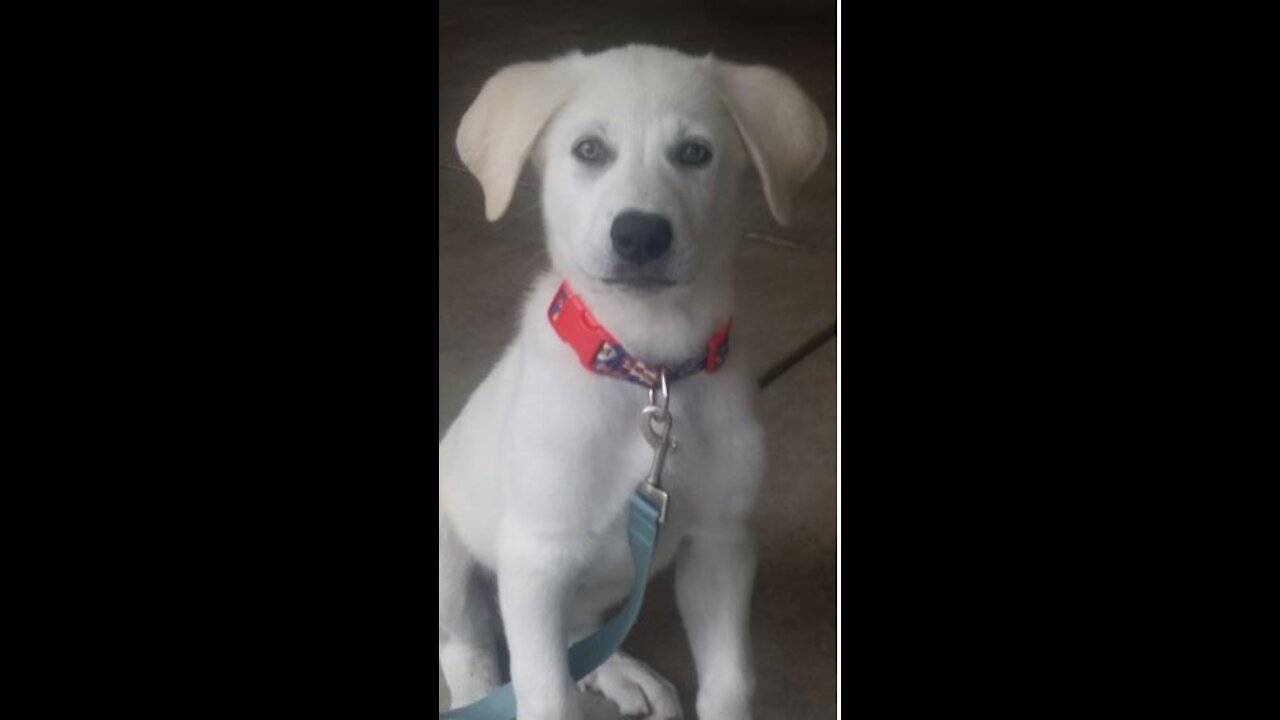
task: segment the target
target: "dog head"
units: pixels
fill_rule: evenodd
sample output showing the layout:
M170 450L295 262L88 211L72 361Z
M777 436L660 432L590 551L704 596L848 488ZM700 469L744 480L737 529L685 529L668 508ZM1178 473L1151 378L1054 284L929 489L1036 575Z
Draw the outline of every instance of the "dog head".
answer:
M668 49L633 45L590 56L575 53L552 61L510 65L489 80L463 118L456 142L462 160L483 186L487 219L496 220L507 210L523 165L530 156L542 172L542 204L551 258L556 270L577 286L612 287L634 292L656 292L694 283L710 269L726 265L739 230L734 210L741 177L750 163L758 170L772 215L783 225L789 222L792 196L826 153L826 125L819 110L790 78L771 68L727 63L709 56L697 59Z

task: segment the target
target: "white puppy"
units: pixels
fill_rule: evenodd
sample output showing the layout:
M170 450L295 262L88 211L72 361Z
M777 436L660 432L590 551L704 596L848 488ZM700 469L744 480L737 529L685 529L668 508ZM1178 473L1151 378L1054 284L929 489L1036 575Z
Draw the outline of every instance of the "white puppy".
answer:
M762 430L752 411L755 383L735 346L719 368L715 350L734 310L730 260L740 231L736 207L742 175L754 163L774 217L786 224L793 194L826 153L826 127L820 112L790 78L768 67L742 66L653 47L630 46L590 56L575 53L557 60L513 65L490 79L463 118L457 139L460 156L481 183L490 221L504 214L526 158L541 168L544 223L553 271L536 281L516 338L449 430L439 447L440 661L455 707L471 703L499 685L496 627L484 577L494 574L520 720L563 720L581 717L580 701L566 662L566 646L598 628L607 609L627 596L633 578L626 531L627 501L649 469L655 452L640 432L640 411L649 401L644 386L587 368L580 348L566 342L548 318L562 281L630 356L652 369L711 363L711 369L675 379L670 388L675 449L662 473L672 501L655 558L655 572L675 559L677 598L698 673L697 712L705 720L745 720L754 686L747 623L755 560L746 522L764 471ZM619 652L582 683L616 702L624 714L663 719L683 716L674 688L643 663Z

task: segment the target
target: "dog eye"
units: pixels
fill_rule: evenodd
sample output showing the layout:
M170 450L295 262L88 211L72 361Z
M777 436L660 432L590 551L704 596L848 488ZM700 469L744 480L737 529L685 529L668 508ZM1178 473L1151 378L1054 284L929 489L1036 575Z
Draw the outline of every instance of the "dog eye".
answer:
M575 145L573 149L573 155L586 164L598 164L604 161L606 157L606 152L601 142L594 138L588 138L582 140Z
M686 142L677 149L676 158L679 163L686 166L695 167L700 167L705 165L711 160L712 156L711 150L705 144L698 142Z

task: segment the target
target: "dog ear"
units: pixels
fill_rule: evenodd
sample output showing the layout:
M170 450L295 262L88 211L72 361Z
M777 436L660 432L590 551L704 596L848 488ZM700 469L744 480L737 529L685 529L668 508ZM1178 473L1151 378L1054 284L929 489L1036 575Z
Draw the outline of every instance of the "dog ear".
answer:
M738 127L762 180L767 201L774 217L784 226L789 224L793 195L823 159L827 145L827 127L820 110L791 78L777 70L763 66L744 66L720 61L715 63L717 87Z
M456 146L463 163L479 179L485 198L485 215L491 221L498 219L509 206L520 172L535 141L549 119L568 97L568 84L562 59L557 61L521 63L504 68L486 82L476 99L463 116L456 139Z

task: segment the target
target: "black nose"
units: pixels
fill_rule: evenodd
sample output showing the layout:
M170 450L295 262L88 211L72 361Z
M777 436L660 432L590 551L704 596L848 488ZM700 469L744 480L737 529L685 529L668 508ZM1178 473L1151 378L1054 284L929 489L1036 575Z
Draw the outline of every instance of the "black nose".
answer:
M629 262L640 264L654 260L662 256L671 244L672 228L668 220L663 216L635 211L625 211L616 216L611 228L612 247L618 255Z

